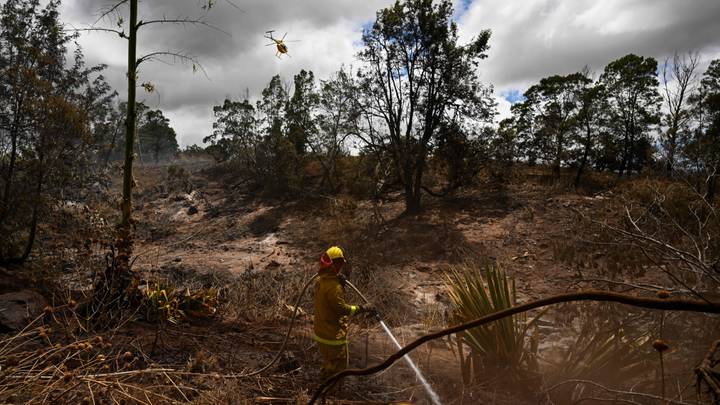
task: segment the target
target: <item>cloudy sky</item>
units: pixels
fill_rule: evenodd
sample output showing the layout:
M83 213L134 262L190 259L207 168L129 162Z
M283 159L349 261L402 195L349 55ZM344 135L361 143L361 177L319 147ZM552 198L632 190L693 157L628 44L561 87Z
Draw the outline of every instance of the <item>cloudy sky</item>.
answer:
M376 11L391 4L391 0L231 0L213 0L217 3L204 19L226 33L206 27L164 25L141 30L139 41L140 54L155 51L179 51L198 58L208 74L194 73L190 64L147 63L141 67L141 80L155 83L157 93L138 93L150 107L162 109L170 119L182 146L198 143L212 131L212 107L228 97L241 99L247 91L255 98L273 75L280 74L288 83L300 69L310 69L320 78L326 77L343 65L356 65L355 55L359 49L362 29L373 21ZM455 0L456 18L462 40L466 41L484 29L492 29L490 56L479 65L482 80L494 86L501 116L507 116L510 106L529 86L545 76L575 72L586 66L598 73L609 62L630 52L657 58L661 62L675 51L685 52L691 50L700 52L703 72L710 60L720 57L720 0ZM123 95L126 64L126 42L113 34L84 33L79 41L89 62L109 64L106 75L113 86ZM201 17L203 0L141 0L140 19ZM64 0L61 10L63 22L77 28L88 27L113 2L106 0ZM271 29L299 42L289 43L291 58L276 59L273 47L266 47L264 32ZM96 26L113 27L116 21L115 17L99 22Z

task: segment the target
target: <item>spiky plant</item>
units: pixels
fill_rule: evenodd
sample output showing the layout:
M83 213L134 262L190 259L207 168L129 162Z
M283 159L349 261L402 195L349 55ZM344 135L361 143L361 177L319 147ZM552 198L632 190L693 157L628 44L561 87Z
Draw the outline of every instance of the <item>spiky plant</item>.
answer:
M537 345L532 343L528 332L539 316L529 321L525 314L517 314L464 332L461 336L462 342L471 348L471 355L475 364L473 368L477 376L478 362L495 367L507 369L515 373L523 371L533 371L537 368L536 355ZM484 266L484 277L479 269L470 265L453 267L447 275L447 284L450 297L455 307L455 318L457 322L465 322L509 308L516 304L516 292L514 280L510 280L502 270L492 265Z
M589 313L583 317L575 339L561 352L559 357L554 361L549 358L542 358L549 365L543 374L544 390L554 404L574 404L594 387L580 381L591 381L610 387L625 389L653 373L651 335L648 330L629 334L624 328L606 318L606 314Z

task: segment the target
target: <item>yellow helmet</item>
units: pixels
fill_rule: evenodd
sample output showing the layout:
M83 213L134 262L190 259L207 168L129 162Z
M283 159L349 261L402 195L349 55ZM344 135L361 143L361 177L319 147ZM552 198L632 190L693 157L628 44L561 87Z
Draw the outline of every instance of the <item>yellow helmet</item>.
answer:
M326 255L332 260L334 260L340 258L344 259L344 254L341 248L340 248L336 246L332 246L326 251Z

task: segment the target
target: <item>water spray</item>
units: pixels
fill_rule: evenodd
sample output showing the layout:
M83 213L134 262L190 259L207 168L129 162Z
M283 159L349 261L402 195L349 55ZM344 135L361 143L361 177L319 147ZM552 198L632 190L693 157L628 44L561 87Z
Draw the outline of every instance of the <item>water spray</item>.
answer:
M421 383L433 405L442 405L439 396L432 388L419 369L408 355L406 354L403 358L408 365L415 373L419 382ZM385 322L376 313L376 319L385 332L397 348L399 351L402 347ZM350 282L346 280L346 284L358 294L366 303L370 303L368 299Z

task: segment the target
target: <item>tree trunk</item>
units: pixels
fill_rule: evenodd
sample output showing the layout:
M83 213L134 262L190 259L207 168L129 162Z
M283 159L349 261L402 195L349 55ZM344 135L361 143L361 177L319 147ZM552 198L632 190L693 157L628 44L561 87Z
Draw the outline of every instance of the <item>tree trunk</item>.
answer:
M30 231L23 254L19 259L19 263L25 262L30 255L35 241L38 223L40 201L41 199L42 187L44 179L44 171L41 165L39 170L35 196L30 227ZM42 160L39 164L42 165Z
M114 151L121 120L119 118L118 121L113 132L112 140L111 141L110 146L105 154L103 167L107 167L108 164L113 151Z
M561 160L563 140L562 136L558 136L556 142L556 146L555 157L553 167L553 174L556 179L560 179L561 169Z
M17 139L18 137L17 128L14 128L11 134L11 151L10 160L7 173L5 177L5 185L3 194L2 205L0 208L0 224L2 224L6 218L9 207L9 198L11 191L11 184L14 173L17 155Z
M405 204L406 206L405 214L416 214L420 212L421 208L421 190L412 190L412 186L410 191L408 191L406 186Z
M123 191L121 208L122 214L121 222L118 226L115 244L117 248L117 256L114 250L112 259L108 264L104 275L95 286L88 318L98 327L109 327L116 323L121 317L121 312L129 300L128 288L132 285L133 279L130 267L130 259L132 252L132 202L133 176L132 168L134 149L136 114L136 72L137 62L136 58L137 22L137 0L130 0L130 6L128 62L128 89L127 112L125 124L126 132L123 174Z
M578 168L574 182L574 187L577 189L579 186L581 177L584 170L586 166L589 155L589 148L590 150L589 144L586 144L582 159Z
M33 206L31 216L31 220L29 228L29 234L23 252L21 256L0 261L3 264L22 264L28 259L32 250L36 238L39 214L39 209L41 200L42 188L44 180L44 171L43 166L45 145L43 145L42 134L39 149L37 183L35 189L35 193L33 201Z
M419 212L420 208L420 190L416 190L414 186L415 182L414 181L413 171L411 169L409 164L406 164L404 170L403 176L405 204L406 207L405 212L409 214L414 214Z
M122 214L121 227L125 228L129 228L131 220L132 208L132 196L133 176L132 169L134 148L136 111L136 70L137 12L137 0L130 0L130 28L128 54L128 93L126 123L126 131L123 182Z
M623 149L621 164L619 169L618 178L621 178L624 174L628 164L630 149L630 143L631 143L630 139L627 135L624 140L624 144Z
M671 179L674 169L677 139L677 128L674 127L669 130L668 137L668 152L666 164L666 176Z

